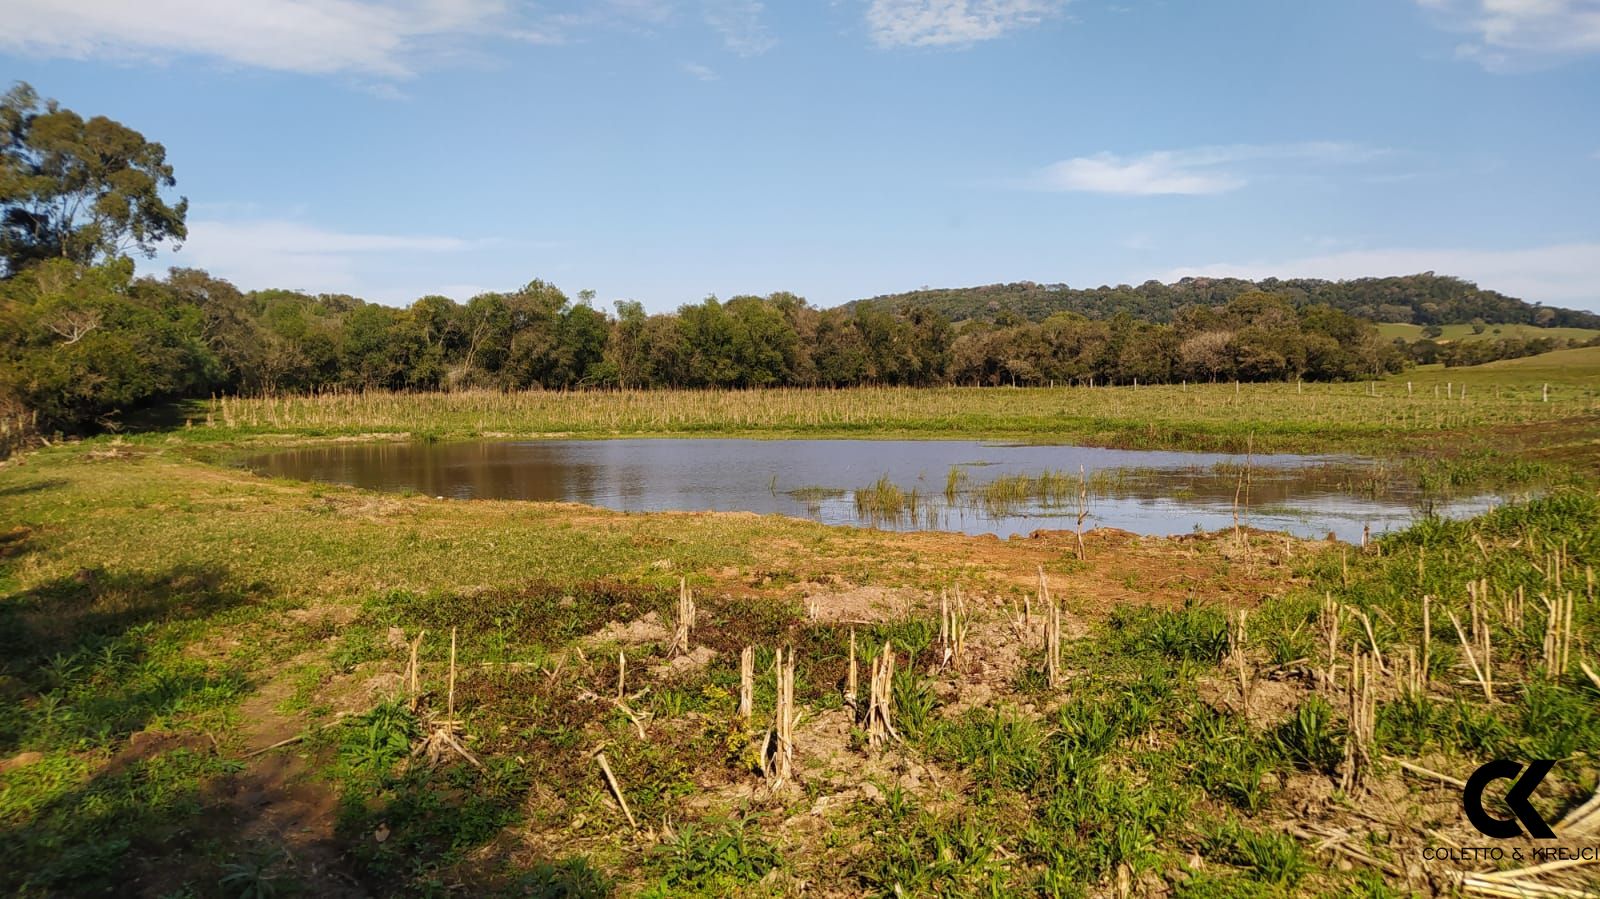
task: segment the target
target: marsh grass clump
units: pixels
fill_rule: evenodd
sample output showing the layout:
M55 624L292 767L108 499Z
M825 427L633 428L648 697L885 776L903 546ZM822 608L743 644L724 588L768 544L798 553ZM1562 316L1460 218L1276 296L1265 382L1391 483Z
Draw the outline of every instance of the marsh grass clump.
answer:
M853 494L857 516L869 521L892 521L897 520L908 511L908 494L883 475L873 484L865 488L856 489Z
M962 493L970 482L970 476L966 468L960 465L952 465L947 473L944 495L947 504L953 506Z
M976 488L974 492L976 505L992 516L1004 516L1029 505L1037 505L1046 508L1061 508L1078 499L1080 478L1060 471L1047 470L1037 475L1018 474L996 478Z

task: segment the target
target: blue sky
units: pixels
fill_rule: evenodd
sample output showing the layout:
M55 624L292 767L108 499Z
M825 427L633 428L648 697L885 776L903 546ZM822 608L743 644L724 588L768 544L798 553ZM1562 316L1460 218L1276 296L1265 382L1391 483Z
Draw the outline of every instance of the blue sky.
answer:
M0 71L85 114L109 114L164 143L191 205L189 243L151 264L202 266L243 286L350 292L384 302L512 288L534 277L663 310L707 296L792 290L820 305L918 287L1030 280L1085 286L1213 274L1343 277L1436 270L1549 304L1600 307L1600 0L767 0L600 0L578 4L466 0L7 0L0 31Z

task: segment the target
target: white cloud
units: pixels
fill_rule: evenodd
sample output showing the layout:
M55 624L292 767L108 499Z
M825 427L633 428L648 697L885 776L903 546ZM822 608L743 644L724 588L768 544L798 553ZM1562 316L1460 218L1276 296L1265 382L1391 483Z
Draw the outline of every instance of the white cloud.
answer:
M491 42L509 40L538 45L562 45L589 31L606 29L648 35L673 20L671 0L586 0L560 12L518 0L103 0L4 0L0 51L49 58L166 63L186 57L210 59L230 65L304 74L354 76L382 97L399 95L392 82L412 77L424 69L470 57ZM745 0L723 0L714 4L722 13L711 23L737 52L758 53L773 43L759 21L760 4Z
M1360 163L1383 155L1383 151L1334 141L1277 145L1235 145L1152 152L1130 158L1107 153L1064 160L1044 168L1030 183L1036 189L1132 195L1199 195L1224 193L1247 185L1250 176L1239 171L1243 163L1252 168L1280 169L1286 164L1304 166Z
M180 55L200 55L239 65L310 74L346 73L385 78L403 78L414 74L418 59L443 40L483 33L506 12L501 0L150 0L133 4L124 0L6 0L6 26L0 30L0 49L33 55L85 59L105 57L161 61Z
M1062 161L1049 166L1042 174L1039 185L1050 190L1142 195L1172 194L1191 195L1222 193L1240 187L1246 183L1242 178L1224 173L1199 170L1186 165L1172 153L1158 152L1131 159L1123 159L1108 153Z
M707 0L704 17L707 24L721 35L725 46L731 51L741 56L756 56L773 48L777 42L771 35L762 21L764 6L755 0Z
M1059 14L1068 0L872 0L866 15L868 26L874 42L883 47L964 45L996 38L1021 28L1036 25Z
M202 268L245 289L280 287L311 292L363 292L367 270L376 266L390 270L388 274L403 275L405 267L418 256L459 253L477 248L481 243L454 237L343 232L287 220L196 220L188 223L189 237L179 252L161 254L158 265Z
M1503 71L1556 62L1562 59L1600 52L1600 0L1417 0L1419 5L1433 14L1444 27L1470 36L1469 40L1458 46L1456 56L1474 61L1492 71Z
M718 79L718 74L711 68L702 64L691 62L685 62L681 67L684 72L697 79L703 81L713 81Z
M1279 262L1223 263L1174 269L1161 277L1168 282L1184 277L1234 277L1254 279L1269 277L1302 277L1334 279L1412 274L1429 271L1466 278L1484 287L1528 300L1556 304L1577 304L1591 309L1600 308L1600 243L1572 243L1514 250L1428 249L1405 248L1349 251Z

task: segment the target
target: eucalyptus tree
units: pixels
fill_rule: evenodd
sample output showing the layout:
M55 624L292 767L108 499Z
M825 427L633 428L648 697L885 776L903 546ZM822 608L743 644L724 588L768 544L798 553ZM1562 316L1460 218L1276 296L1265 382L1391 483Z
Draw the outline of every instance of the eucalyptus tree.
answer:
M87 119L51 100L42 102L32 86L19 82L0 99L0 273L8 277L43 259L58 258L85 265L136 252L150 258L162 242L186 239L187 199L171 203L162 194L177 183L162 144L147 140L140 132L102 115Z

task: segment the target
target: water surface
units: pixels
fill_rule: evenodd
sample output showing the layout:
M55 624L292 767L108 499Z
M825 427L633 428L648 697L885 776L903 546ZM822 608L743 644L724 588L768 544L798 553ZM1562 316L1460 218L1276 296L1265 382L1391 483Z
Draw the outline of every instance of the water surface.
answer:
M1366 527L1374 533L1404 527L1426 513L1454 516L1474 515L1494 505L1494 496L1431 500L1377 463L1336 456L1274 455L1237 455L958 441L852 440L624 439L618 440L355 444L283 450L248 458L244 465L262 474L442 497L578 502L621 511L745 511L810 518L830 524L866 525L894 529L935 529L1004 536L1077 527L1079 466L1090 486L1084 527L1110 526L1148 535L1170 535L1233 527L1236 514L1244 525L1320 538L1330 533L1356 543ZM1021 497L998 497L1003 479L1023 475L1035 478L1053 471L1055 489ZM882 480L902 493L902 505L891 514L868 488ZM952 468L957 471L955 491L949 492Z

